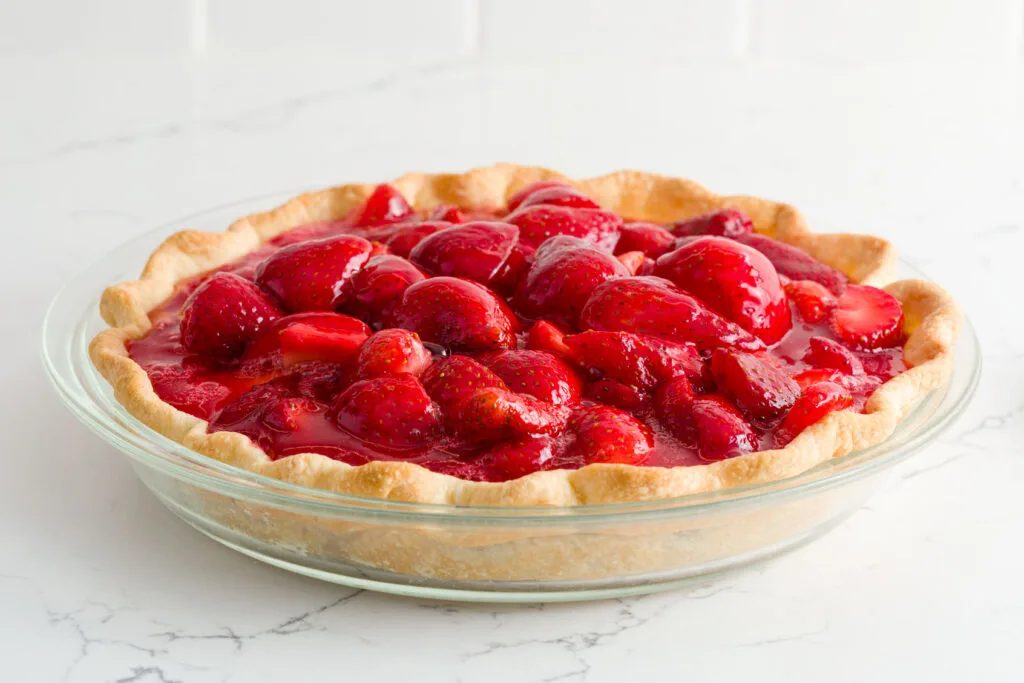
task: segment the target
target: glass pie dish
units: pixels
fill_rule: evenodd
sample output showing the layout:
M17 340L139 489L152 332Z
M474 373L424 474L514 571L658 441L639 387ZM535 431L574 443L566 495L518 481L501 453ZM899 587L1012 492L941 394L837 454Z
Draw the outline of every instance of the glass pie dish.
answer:
M773 556L824 533L862 504L894 465L926 446L965 409L980 377L980 355L974 331L965 319L950 381L921 400L888 440L874 447L831 460L783 481L657 501L558 508L518 507L489 508L407 503L333 493L283 482L220 463L188 449L146 427L119 404L88 358L88 342L104 325L98 313L98 298L106 285L135 277L152 248L169 234L182 229L220 230L236 217L274 205L287 195L276 195L221 207L165 225L118 248L70 281L54 300L43 323L43 363L62 400L82 422L129 457L141 479L169 509L206 535L245 554L295 572L356 587L431 598L492 601L583 600L669 589L689 580ZM900 276L927 279L903 261Z

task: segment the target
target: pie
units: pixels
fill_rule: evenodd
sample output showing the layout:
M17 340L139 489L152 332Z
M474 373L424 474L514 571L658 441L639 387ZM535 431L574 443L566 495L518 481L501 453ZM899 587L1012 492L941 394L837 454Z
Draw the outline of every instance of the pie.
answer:
M577 181L548 170L503 164L458 175L410 174L384 185L348 185L302 195L271 211L242 218L221 233L183 232L171 236L151 256L140 279L107 288L100 309L109 326L90 345L91 358L126 408L149 427L208 457L267 476L320 489L395 500L462 505L575 505L658 499L785 479L825 461L884 441L919 399L948 379L960 318L956 304L938 285L918 280L895 281L896 251L880 237L813 233L794 207L753 197L716 195L690 181L630 171Z

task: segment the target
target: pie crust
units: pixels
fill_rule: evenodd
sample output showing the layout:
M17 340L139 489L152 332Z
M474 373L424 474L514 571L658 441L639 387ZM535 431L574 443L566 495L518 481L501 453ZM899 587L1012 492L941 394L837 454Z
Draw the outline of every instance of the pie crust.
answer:
M404 501L471 506L569 506L660 499L790 478L828 459L868 447L885 440L918 400L948 379L960 323L960 311L950 296L935 284L919 280L893 281L898 263L894 246L877 237L853 234L813 234L798 210L785 204L747 196L718 196L692 181L633 171L622 171L591 179L573 180L543 168L501 164L460 174L408 174L392 182L416 210L428 210L440 204L494 208L503 207L508 196L535 181L557 179L568 181L605 208L632 219L668 223L730 206L749 214L757 232L791 244L847 274L855 282L882 287L903 303L907 338L903 353L910 368L882 385L869 398L862 413L836 411L805 430L783 449L756 452L705 465L667 468L595 463L576 470L541 471L507 482L475 482L437 473L415 464L382 460L355 467L315 453L296 454L274 461L245 436L234 432L207 433L207 422L173 408L156 396L146 372L128 356L126 341L142 337L152 325L147 313L168 298L178 282L234 260L282 232L303 224L341 218L371 195L374 184L350 184L301 195L270 211L243 217L221 233L186 231L173 234L152 254L139 280L113 285L103 293L100 309L110 327L94 337L90 346L91 360L113 387L117 400L146 425L201 454L256 473L297 484L342 493Z

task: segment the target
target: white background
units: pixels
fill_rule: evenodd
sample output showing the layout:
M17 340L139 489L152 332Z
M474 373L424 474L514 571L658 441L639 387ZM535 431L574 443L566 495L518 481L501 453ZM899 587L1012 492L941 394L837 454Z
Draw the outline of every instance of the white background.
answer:
M1020 299L1024 225L1024 1L633 0L628 2L462 0L347 2L210 0L93 2L6 0L0 6L0 280L2 288L0 399L0 680L17 682L338 680L505 681L738 680L801 681L1020 680L1024 631L1024 495L1024 329ZM757 194L796 203L818 228L883 234L960 299L982 338L987 368L977 400L953 430L906 465L873 501L827 538L751 572L664 595L575 606L471 607L387 598L293 577L237 556L185 528L148 495L119 456L80 426L51 393L36 358L42 310L62 281L116 244L153 226L204 208L270 192L392 177L408 170L459 170L500 160L545 164L579 176L633 167L695 178L721 192Z

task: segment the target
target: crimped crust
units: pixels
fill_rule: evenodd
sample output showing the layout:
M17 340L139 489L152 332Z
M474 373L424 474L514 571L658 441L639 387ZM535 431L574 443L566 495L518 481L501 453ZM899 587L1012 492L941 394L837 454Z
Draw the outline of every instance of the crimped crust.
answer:
M139 280L113 285L103 293L100 312L111 327L95 337L90 346L91 360L113 387L117 400L146 425L204 455L266 476L319 489L402 501L477 506L577 505L660 499L792 477L826 460L874 445L886 439L918 399L947 380L960 323L960 311L950 296L934 284L918 280L892 281L898 264L893 246L878 237L850 234L813 234L799 211L789 205L746 196L719 196L691 181L630 170L590 179L574 180L542 168L501 164L460 174L408 174L391 183L420 211L445 203L483 207L503 207L507 197L528 184L545 179L565 179L608 209L633 219L668 222L727 207L739 208L751 217L757 231L798 247L844 272L854 281L883 287L903 303L908 337L904 350L910 369L882 385L869 397L863 413L835 412L804 431L784 449L756 452L707 465L665 468L596 463L577 470L543 471L503 483L465 481L404 462L378 461L356 467L316 454L298 454L274 461L242 434L228 432L207 433L207 422L175 409L158 398L144 370L129 357L124 342L144 336L151 324L147 313L169 297L178 282L241 257L270 238L301 224L341 218L371 195L375 184L352 184L304 194L271 211L241 218L220 234L189 231L173 234L152 254Z

